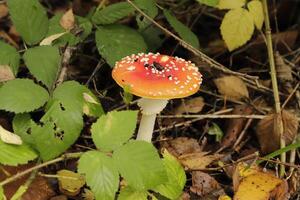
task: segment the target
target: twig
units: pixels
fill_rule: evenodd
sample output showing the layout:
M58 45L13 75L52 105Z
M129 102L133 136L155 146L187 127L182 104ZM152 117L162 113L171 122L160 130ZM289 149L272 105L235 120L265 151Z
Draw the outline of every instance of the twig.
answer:
M244 128L237 139L233 146L233 148L235 151L237 147L239 143L240 143L244 136L247 130L251 124L253 120L253 118L252 118L248 120L247 121L247 122Z
M129 3L139 12L146 18L163 31L167 34L171 36L176 40L180 43L179 44L193 53L212 67L221 71L225 73L230 74L237 76L238 76L245 81L252 84L252 85L256 85L256 80L258 80L258 77L245 74L237 72L232 71L216 61L205 54L199 50L195 48L183 40L161 25L155 21L150 17L134 4L131 0L127 0L128 4ZM261 86L259 87L265 89L267 89L265 87Z
M282 105L281 109L285 109L284 108L289 101L295 93L300 85L300 83L297 83L297 84L293 90L289 95L288 97Z
M102 59L101 61L99 61L97 65L93 71L91 75L85 84L87 87L91 81L94 77L95 75L104 63Z
M265 118L265 115L240 115L236 114L228 115L210 114L205 114L201 115L161 115L157 117L160 118L192 118L207 119L205 118L214 119L223 119L240 118L257 119L261 119Z
M0 181L0 186L3 186L18 179L23 176L27 174L33 172L31 171L37 170L44 167L64 160L69 159L79 158L83 153L82 152L79 152L75 153L68 153L61 156L53 160L48 161L30 168L25 170L10 177L1 182Z
M270 24L268 10L267 0L262 0L264 13L265 23L265 31L267 42L267 47L269 60L271 77L273 93L275 104L275 111L279 118L278 123L276 128L278 131L280 139L280 148L284 148L286 146L283 134L284 130L283 129L283 123L281 115L281 110L279 94L278 85L277 81L275 64L273 51L272 38ZM285 171L285 166L281 164L280 169L280 174L281 178L284 175ZM286 154L287 153L283 152L280 158L282 163L286 163Z

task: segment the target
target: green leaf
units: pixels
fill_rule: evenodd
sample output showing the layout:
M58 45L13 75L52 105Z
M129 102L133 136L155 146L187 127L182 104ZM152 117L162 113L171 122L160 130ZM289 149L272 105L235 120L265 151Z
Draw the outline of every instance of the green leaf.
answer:
M124 187L126 188L121 189L120 193L118 197L118 200L147 200L148 192L146 191L139 191L133 190L133 189L129 187Z
M43 39L48 30L48 20L47 16L46 11L39 2L38 0L8 0L8 4L10 15L14 25L15 25L18 32L22 37L25 42L30 45L36 44Z
M250 13L253 18L255 25L257 29L261 30L264 20L263 6L261 1L257 0L251 0L247 5L248 8Z
M185 172L183 168L180 163L176 160L176 158L166 151L165 151L163 155L164 157L163 161L167 174L168 178L168 182L165 183L160 185L153 189L153 190L170 199L178 199L180 195L181 195L186 182L186 177Z
M25 61L25 63L30 72L40 81L44 83L50 90L56 78L61 60L61 59L58 48L57 47L49 46L39 46L37 47L31 48L27 50L26 51L23 57Z
M34 160L36 157L37 159L37 154L28 146L24 144L20 145L15 145L7 144L3 142L0 139L0 163L5 165L16 166L19 164L25 164L29 161Z
M92 17L92 19L93 23L98 24L111 24L125 17L134 12L135 9L127 2L119 2L121 3L116 3L108 6L100 10L96 11Z
M2 186L0 186L0 200L5 200L6 198L4 194L4 191Z
M213 126L209 127L208 132L209 135L215 135L217 143L218 142L220 142L224 134L222 130L220 128L216 123L212 123L212 125Z
M32 136L32 128L35 124L35 123L31 118L30 114L29 113L25 113L21 114L16 114L13 120L13 129L15 134L19 135L22 139L22 141L29 145L34 146L34 139Z
M209 6L215 7L217 4L218 6L219 0L197 0L198 2Z
M27 79L17 79L6 82L0 89L0 109L2 109L8 111L17 113L28 112L35 110L45 104L49 97L48 93L45 89L40 86L36 84L31 80Z
M141 32L142 36L143 36L145 41L148 46L150 52L154 52L158 50L157 49L161 47L165 38L165 33L160 29L153 25L152 25L148 27Z
M242 8L237 8L232 10L231 10L226 13L223 19L220 27L222 36L229 50L230 51L231 51L245 44L251 37L253 33L254 29L254 22L252 17L248 11Z
M101 116L92 126L91 133L92 131L92 137L95 144L98 148L104 151L109 151L114 150L122 145L131 138L133 134L136 127L137 119L137 111L122 111L118 112L114 111Z
M198 39L196 35L185 25L174 17L168 10L164 10L164 14L167 20L174 29L183 40L189 44L196 48L198 48L200 47Z
M157 6L156 5L156 1L154 0L134 0L134 4L138 6L142 11L146 13L149 17L154 18L157 16L158 12ZM139 27L139 30L143 30L152 24L152 22L145 18L145 17L141 15L143 14L139 14L136 16L136 20Z
M101 55L108 63L112 68L117 60L118 61L124 57L132 54L142 52L146 52L147 47L143 38L137 31L126 26L120 25L106 25L108 26L99 27L96 33L96 42L98 50Z
M7 44L4 42L0 41L0 65L9 65L15 76L17 74L19 66L20 58L20 56L16 49L8 44Z
M83 154L79 160L78 169L79 173L85 174L87 184L91 189L94 193L97 200L115 200L115 194L118 189L119 185L119 175L112 158L111 158L100 152L94 151L90 151Z
M216 6L220 9L233 9L240 8L244 6L246 2L246 0L219 0L218 6Z
M28 185L27 187L24 183L24 185L21 185L13 195L10 200L17 200L21 199L22 195L27 191L28 187Z
M86 88L87 91L83 93L84 99L83 111L87 116L96 117L98 117L97 118L104 114L104 111L101 104L97 98L91 91ZM86 99L85 96L88 95L91 100Z
M148 189L153 188L162 183L168 180L167 179L163 163L160 159L156 149L152 144L144 141L131 141L126 144L118 149L114 152L113 157L120 173L128 183L129 186L137 190L142 190L144 191Z

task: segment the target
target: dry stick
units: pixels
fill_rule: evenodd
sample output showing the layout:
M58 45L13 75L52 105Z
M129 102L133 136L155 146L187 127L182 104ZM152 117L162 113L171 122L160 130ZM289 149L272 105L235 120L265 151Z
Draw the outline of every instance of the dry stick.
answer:
M233 148L235 151L237 147L241 141L243 139L246 132L251 124L253 120L253 118L252 118L248 120L247 121L247 122L244 128L237 139L233 146Z
M128 4L129 3L139 12L146 18L163 31L167 34L171 36L176 40L180 43L179 44L201 58L204 61L212 67L221 71L228 74L232 74L233 75L238 76L246 82L251 83L251 84L267 91L269 90L269 89L261 85L257 84L258 77L253 76L237 72L232 71L200 51L189 44L171 32L155 21L140 9L130 0L127 0Z
M20 178L23 176L32 172L35 170L42 168L51 164L53 164L64 160L78 158L83 154L82 152L78 152L76 153L71 153L65 154L53 160L48 161L30 168L14 175L8 178L1 182L0 181L0 186L3 186Z
M284 108L289 101L295 93L300 85L300 83L297 83L297 84L293 90L289 95L288 97L282 105L281 109L285 109Z
M269 18L267 0L262 0L264 13L265 23L265 31L267 42L267 47L269 60L271 75L272 86L274 99L275 103L275 109L276 113L279 117L279 122L276 127L279 133L280 141L280 148L284 148L285 146L285 141L283 137L283 132L284 132L283 128L283 124L281 114L281 110L279 94L278 86L277 81L275 65L274 58L272 40L271 31ZM281 178L284 175L285 171L285 167L284 165L280 165L280 174ZM286 152L282 153L280 159L282 163L286 163Z
M265 118L265 115L242 115L234 114L228 115L210 114L195 115L197 114L193 115L161 115L157 117L160 118L190 118L207 119L205 118L214 119L224 119L239 118L256 119L261 119Z

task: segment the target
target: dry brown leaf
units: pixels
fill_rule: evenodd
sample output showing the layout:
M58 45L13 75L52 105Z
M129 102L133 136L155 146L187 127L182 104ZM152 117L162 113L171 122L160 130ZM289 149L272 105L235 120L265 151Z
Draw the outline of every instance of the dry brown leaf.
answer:
M3 82L15 79L14 72L13 74L11 67L10 69L9 65L0 65L0 82Z
M197 140L193 139L194 138L182 137L177 137L177 138L163 142L162 147L167 149L173 156L177 157L181 155L186 154L193 153L202 152L202 150Z
M256 131L257 135L261 148L262 152L266 154L274 151L278 149L279 148L280 140L277 124L279 124L279 119L280 121L279 115L278 115L274 113L268 115L263 119L259 121ZM286 111L288 110L283 110L281 114L282 114L282 118L284 130L284 135L283 135L287 145L291 143L294 139L297 134L298 130L298 120L296 116L290 112ZM269 139L272 138L271 140Z
M190 187L190 191L194 193L195 193L201 197L205 197L207 195L212 195L216 197L226 194L219 184L213 177L206 173L199 171L193 171L192 174L192 186Z
M205 104L204 101L203 97L197 97L187 100L176 108L174 112L177 116L178 115L185 113L199 113L203 108Z
M220 158L221 156L220 154L208 155L208 152L197 152L199 153L194 153L184 154L178 157L179 162L186 168L190 169L191 170L202 170L204 169L214 161Z
M22 195L22 200L47 200L51 197L55 195L55 193L48 183L46 178L39 176L37 176L30 185L26 192ZM19 167L1 166L0 164L0 181L2 181L8 177L23 171L29 168L34 166L34 163L30 164L22 165L17 166ZM15 181L5 185L4 188L4 192L7 199L11 199L11 198L20 186L23 185L29 176L29 175L20 178Z
M292 69L291 69L290 65L286 64L284 60L281 55L280 55L278 51L276 51L275 55L276 71L278 79L282 81L292 81L293 79L292 73Z
M263 172L256 166L249 166L243 163L239 163L236 169L235 176L233 179L234 188L235 192L234 196L234 200L249 200L249 198L257 200L267 200L271 199L280 200L288 200L288 189L287 182L276 177L271 173L267 172Z
M234 76L225 76L220 78L214 79L214 83L215 83L218 89L219 93L230 99L235 100L239 100L243 98L249 98L249 95L247 87L243 80L238 77Z
M44 45L51 45L53 41L59 38L67 32L62 32L64 33L59 33L52 35L49 36L42 40L39 45L41 46Z
M59 184L59 188L62 193L67 195L70 196L75 196L80 193L81 186L82 188L85 183L85 180L83 176L77 173L67 170L61 170L57 172Z
M49 200L68 200L67 196L63 195L59 195L57 196L53 197Z
M60 20L60 25L66 30L70 30L74 28L75 24L75 18L73 12L73 10L71 9L69 10L64 14Z
M242 118L238 118L236 119L228 119L227 124L226 133L225 131L225 136L222 141L221 143L221 147L224 148L225 148L229 147L233 145L243 129L247 120L248 119ZM249 115L253 113L253 109L251 106L244 104L245 105L241 105L235 106L235 107L232 113L233 114Z
M6 5L4 4L0 4L0 19L7 16L8 14L8 9Z

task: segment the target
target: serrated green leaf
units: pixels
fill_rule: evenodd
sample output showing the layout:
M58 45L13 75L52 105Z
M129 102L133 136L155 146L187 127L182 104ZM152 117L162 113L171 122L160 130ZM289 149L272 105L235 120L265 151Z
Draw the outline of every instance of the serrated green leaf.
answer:
M154 0L134 0L134 4L138 7L149 16L149 17L154 18L157 16L158 12L157 6L156 5L156 1ZM139 30L143 30L152 24L152 22L145 18L145 17L141 15L143 14L139 14L136 16L136 20L139 27Z
M48 93L45 89L38 85L33 82L32 80L28 79L17 79L6 82L0 89L0 109L8 111L17 113L28 112L35 110L39 108L45 104L49 97Z
M29 113L25 113L21 114L16 114L13 120L13 129L15 134L19 135L22 139L23 142L32 146L34 146L34 139L31 134L32 128L35 124L35 123L31 118L30 114Z
M222 36L229 50L230 51L231 51L245 44L251 37L253 33L254 29L254 22L252 18L252 17L248 11L242 8L236 8L238 9L231 10L226 13L222 21L222 23L220 27Z
M220 128L216 123L212 123L212 125L213 126L209 127L208 132L209 135L215 135L217 143L218 142L220 142L221 141L224 134L222 130Z
M197 0L198 2L209 6L215 7L217 4L218 6L219 0Z
M255 25L257 29L261 30L264 20L263 6L261 2L262 1L256 0L251 0L247 5L248 8L250 13L253 18Z
M87 184L95 194L96 200L115 200L115 194L118 189L119 185L119 175L113 159L100 152L94 151L90 151L83 154L79 160L78 169L79 173L85 174Z
M118 112L110 112L105 115L102 115L92 126L91 133L92 131L92 137L95 144L99 149L106 151L110 151L114 150L119 147L131 138L133 134L136 127L137 119L137 111L122 111Z
M219 2L217 6L220 9L233 9L240 8L244 6L246 2L246 0L219 0Z
M198 48L200 47L198 38L197 37L188 27L174 17L168 10L164 10L164 14L167 20L174 29L183 40L191 45L196 48Z
M180 163L176 160L176 158L166 151L165 150L163 154L164 158L163 161L167 174L168 178L168 182L167 182L156 187L153 190L170 199L178 199L180 195L181 195L186 182L186 177L185 172L183 168Z
M148 192L146 191L141 191L133 190L133 189L129 187L124 187L126 188L121 189L120 193L118 197L118 200L147 200Z
M31 74L33 74L38 80L42 82L43 82L50 90L56 78L61 60L61 59L58 48L53 46L39 46L37 47L31 48L27 50L23 56L25 63Z
M37 159L37 154L28 146L24 144L20 145L16 145L8 144L5 143L0 140L0 163L5 165L16 166L19 164L25 164L29 161L34 160L36 157Z
M8 44L7 44L4 42L0 41L0 65L8 65L11 69L13 71L14 75L16 75L18 71L20 59L20 56L16 49Z
M108 63L112 68L115 64L115 62L121 59L126 56L136 53L142 52L146 52L147 46L142 36L136 31L126 26L120 25L106 25L108 26L99 27L96 33L96 42L98 50L100 54Z
M27 44L32 45L36 44L43 39L48 30L48 20L47 16L46 11L39 2L38 0L8 0L8 4L10 15L14 25L15 25L16 29L23 39Z
M167 178L163 163L160 159L156 149L152 144L144 141L131 141L126 144L115 151L113 155L113 158L121 175L125 179L129 186L137 190L142 190L144 191L148 189L153 188L161 184L167 180Z
M135 9L127 2L120 2L108 6L100 10L97 10L92 17L92 19L93 23L98 24L111 24L125 17L134 12Z

